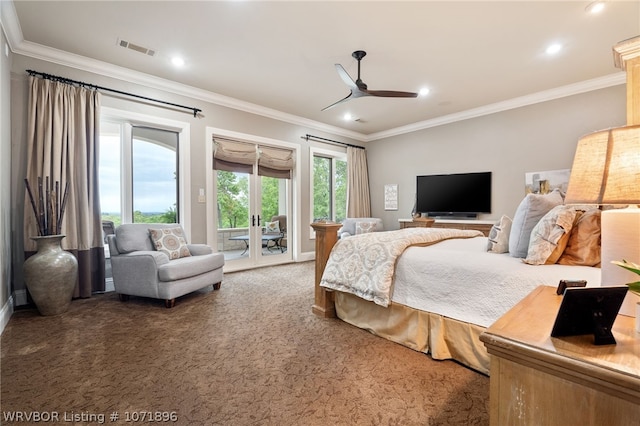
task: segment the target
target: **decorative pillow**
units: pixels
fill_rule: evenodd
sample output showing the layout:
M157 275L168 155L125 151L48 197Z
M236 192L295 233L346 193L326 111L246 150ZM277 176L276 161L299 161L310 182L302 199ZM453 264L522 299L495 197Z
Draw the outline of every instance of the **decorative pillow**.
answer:
M504 215L494 224L489 233L488 240L487 251L493 253L505 253L509 252L509 237L512 224L512 220L508 216Z
M183 231L181 227L173 227L171 228L149 228L149 234L156 250L164 253L168 256L170 260L192 256L186 244Z
M601 211L595 207L581 214L574 223L566 248L558 260L557 264L570 265L594 266L599 267L601 262Z
M557 261L563 252L568 242L569 237L576 215L576 209L572 206L559 205L550 210L535 226L532 231L527 256L524 262L532 265L553 264Z
M374 232L376 231L377 225L375 221L356 221L356 235L367 233Z
M563 198L559 190L556 189L550 193L542 195L536 194L527 194L518 207L514 216L509 239L509 252L511 256L524 258L527 257L531 232L540 219L554 207L563 204Z
M266 222L264 223L265 233L270 234L279 234L280 232L279 221L275 221L271 222Z

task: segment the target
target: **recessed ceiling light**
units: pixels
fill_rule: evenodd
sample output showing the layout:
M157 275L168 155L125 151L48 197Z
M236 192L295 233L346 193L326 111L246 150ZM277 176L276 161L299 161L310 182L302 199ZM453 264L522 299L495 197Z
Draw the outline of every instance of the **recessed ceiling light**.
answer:
M585 8L585 12L592 14L597 14L603 11L605 7L605 2L603 1L595 1L591 3Z
M184 59L183 59L179 57L173 57L171 60L171 61L173 65L178 67L182 67L185 63Z
M429 88L424 87L419 90L419 96L423 97L429 94L430 90Z
M546 50L546 53L550 55L554 55L558 53L562 50L562 45L558 43L554 43L550 45L549 45Z
M350 121L354 120L353 115L352 117L351 113L348 112L343 115L343 119L346 121Z

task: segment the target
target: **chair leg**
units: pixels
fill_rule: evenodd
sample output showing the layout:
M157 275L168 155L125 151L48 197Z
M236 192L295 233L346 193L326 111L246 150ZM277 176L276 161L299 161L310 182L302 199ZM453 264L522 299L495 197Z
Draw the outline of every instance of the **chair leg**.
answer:
M125 302L129 300L129 295L125 294L123 294L119 293L118 296L120 301Z
M213 286L213 290L219 290L221 287L221 282L217 282L219 283L214 283Z
M173 308L175 305L175 298L173 299L166 299L165 302L165 307L168 308Z

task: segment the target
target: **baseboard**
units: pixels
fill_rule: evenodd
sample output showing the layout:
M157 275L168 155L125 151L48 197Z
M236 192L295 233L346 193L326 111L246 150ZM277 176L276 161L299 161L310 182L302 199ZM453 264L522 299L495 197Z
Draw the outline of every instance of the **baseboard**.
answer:
M26 289L21 289L23 290L18 290L14 292L15 305L13 306L17 306L28 305L29 303L27 291Z
M298 262L311 261L315 259L315 251L311 252L308 252L300 253L295 260Z
M14 300L12 295L9 298L0 311L0 335L2 334L12 315L14 311Z

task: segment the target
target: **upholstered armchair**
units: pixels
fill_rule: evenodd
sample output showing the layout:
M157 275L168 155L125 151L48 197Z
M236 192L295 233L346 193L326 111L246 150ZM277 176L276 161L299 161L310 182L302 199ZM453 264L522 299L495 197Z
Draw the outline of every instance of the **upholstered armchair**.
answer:
M343 238L362 233L384 231L382 219L378 218L366 217L368 218L347 218L343 220L342 227L338 231L339 238Z
M264 246L269 249L274 248L279 248L283 252L287 246L287 215L277 215L272 217L270 222L266 222L263 231L263 233L268 235L273 234L278 234L282 237L278 240L275 240L275 246L269 247L267 240ZM274 229L273 225L277 222L277 229Z
M214 290L219 290L223 276L224 254L214 253L212 248L203 244L187 244L183 231L179 224L123 224L116 228L115 235L107 235L111 260L111 265L115 290L123 302L131 296L137 296L164 299L166 308L174 307L176 298L199 289L212 285Z

